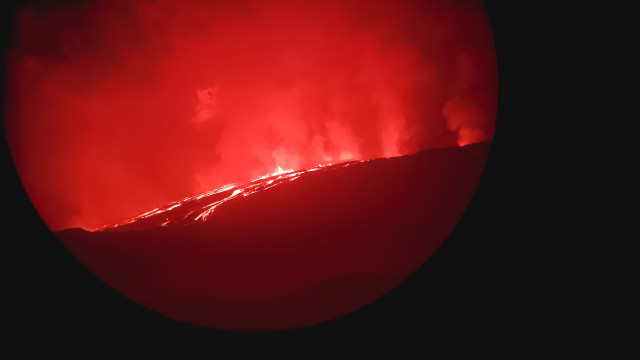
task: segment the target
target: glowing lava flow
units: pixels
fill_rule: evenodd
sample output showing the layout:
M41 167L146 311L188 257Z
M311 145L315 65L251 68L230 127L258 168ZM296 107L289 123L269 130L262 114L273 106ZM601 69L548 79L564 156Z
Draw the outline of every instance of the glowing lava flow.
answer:
M185 226L198 222L206 222L220 206L230 201L238 201L243 198L295 180L303 176L308 176L315 172L346 167L354 163L367 161L367 160L345 162L338 164L318 165L314 168L295 171L291 169L283 170L279 165L277 170L269 175L262 176L248 183L242 185L230 184L221 187L198 195L187 197L181 200L172 202L116 224L104 226L90 231L98 231L142 230L159 226Z

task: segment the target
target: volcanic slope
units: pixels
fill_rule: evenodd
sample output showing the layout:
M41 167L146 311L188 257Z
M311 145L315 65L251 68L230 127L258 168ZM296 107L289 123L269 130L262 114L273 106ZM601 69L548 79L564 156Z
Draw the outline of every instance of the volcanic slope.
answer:
M101 280L134 301L172 318L203 326L228 330L281 330L316 324L348 313L378 298L400 283L426 261L448 236L462 215L478 184L491 144L486 142L459 147L426 150L406 156L349 162L299 171L279 172L243 185L232 185L174 202L123 222L90 231L79 229L68 229L55 233L69 251Z

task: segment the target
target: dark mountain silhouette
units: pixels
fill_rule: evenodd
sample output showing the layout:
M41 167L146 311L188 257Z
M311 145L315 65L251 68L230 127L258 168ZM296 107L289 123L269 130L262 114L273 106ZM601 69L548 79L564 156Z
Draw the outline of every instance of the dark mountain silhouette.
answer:
M149 212L118 225L91 232L80 229L70 229L55 233L64 245L89 269L103 281L130 299L167 316L199 325L228 330L280 330L319 323L348 313L376 299L399 284L429 258L450 233L463 213L475 190L489 150L489 142L460 147L427 150L410 156L338 164L314 170L281 174L236 187L189 198ZM214 211L204 214L216 205Z

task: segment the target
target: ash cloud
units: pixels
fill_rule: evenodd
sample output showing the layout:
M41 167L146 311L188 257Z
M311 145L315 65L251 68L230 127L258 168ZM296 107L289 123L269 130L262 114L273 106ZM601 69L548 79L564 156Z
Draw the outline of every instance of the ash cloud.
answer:
M32 5L21 10L13 48L8 53L10 80L9 108L5 126L16 165L31 199L47 224L54 230L75 226L91 228L113 223L174 200L229 183L246 181L278 169L302 168L330 162L410 154L424 149L491 140L494 130L497 98L497 69L490 26L481 1L258 1L146 1L71 1L58 6Z

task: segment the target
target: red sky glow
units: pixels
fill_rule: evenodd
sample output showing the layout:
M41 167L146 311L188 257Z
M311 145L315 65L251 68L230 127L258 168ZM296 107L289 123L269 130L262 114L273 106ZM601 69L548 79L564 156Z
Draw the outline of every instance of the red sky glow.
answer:
M491 28L481 1L410 0L341 1L232 1L107 0L101 1L70 1L58 6L31 5L19 11L14 43L9 52L9 92L6 131L15 164L33 204L52 231L72 227L95 228L120 221L165 204L230 183L245 182L280 169L304 169L327 163L411 154L425 149L469 144L493 139L497 104L497 70Z

